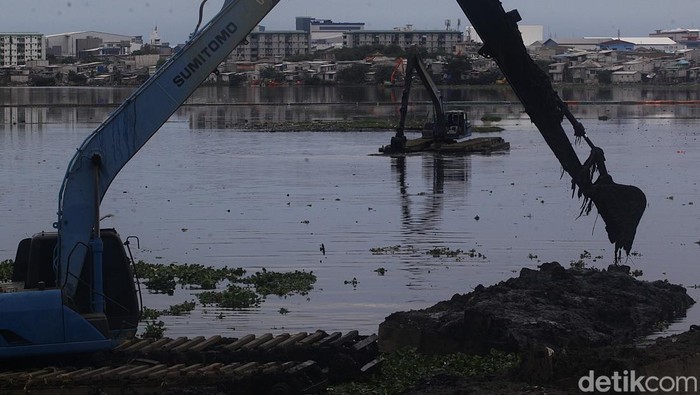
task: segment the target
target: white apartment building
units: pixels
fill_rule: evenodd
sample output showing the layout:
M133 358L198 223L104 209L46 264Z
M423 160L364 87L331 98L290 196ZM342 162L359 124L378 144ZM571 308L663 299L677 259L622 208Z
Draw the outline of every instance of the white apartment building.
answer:
M397 45L402 48L406 49L414 45L425 49L429 52L436 52L440 50L444 50L448 53L454 53L458 44L463 41L463 32L447 30L396 30L368 30L352 31L344 33L344 38L343 43L346 48L351 48L363 46L381 45L386 46Z
M249 34L246 39L247 44L241 44L236 48L231 56L238 61L255 61L266 59L276 61L280 61L292 56L299 55L308 54L310 46L310 34L304 31L298 31L255 31Z
M26 65L26 61L42 60L46 60L46 50L44 44L44 35L37 33L0 33L0 67L12 67Z
M318 50L334 47L338 47L342 46L344 33L350 31L359 31L364 29L365 23L359 23L344 22L338 23L331 20L312 20L310 23L311 45Z

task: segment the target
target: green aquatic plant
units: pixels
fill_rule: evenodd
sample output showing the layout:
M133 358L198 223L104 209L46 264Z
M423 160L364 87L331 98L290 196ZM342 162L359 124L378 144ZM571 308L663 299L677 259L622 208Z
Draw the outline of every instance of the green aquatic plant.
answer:
M312 272L296 271L287 273L267 271L264 267L261 272L257 272L250 276L241 280L242 283L253 285L257 293L264 297L268 295L276 295L281 297L295 294L306 295L312 290L317 278Z
M376 247L370 248L370 252L374 255L393 254L399 251L401 247L400 245L394 245L396 246L380 247Z
M502 120L502 117L497 115L491 114L485 114L481 117L481 121L484 122L498 122Z
M200 303L206 306L209 305L214 305L222 308L241 309L255 307L259 307L262 300L256 293L248 288L241 287L232 283L223 291L208 291L202 292L196 295Z
M168 316L181 316L189 313L195 309L196 305L195 301L186 301L181 303L169 306L168 309L162 311L162 314Z
M13 260L9 259L0 262L0 282L7 282L11 280L13 271Z
M206 267L199 264L156 264L140 261L135 264L135 273L141 278L145 279L144 284L148 290L154 293L161 293L173 295L177 284L183 288L211 290L216 289L219 283L225 280L232 282L239 281L241 277L245 274L245 270L239 268L235 269L231 269L227 267L221 268Z
M436 247L426 252L426 254L430 255L437 258L442 256L451 257L456 257L463 253L462 249L452 250L448 247ZM474 256L470 254L470 256ZM472 253L472 251L469 252Z
M346 285L352 285L354 289L355 288L356 288L359 282L355 277L354 276L352 280L345 280L344 283Z
M141 338L148 339L152 339L156 340L162 338L167 328L165 328L165 323L162 321L157 321L153 320L151 321L147 321L145 326L144 331L141 335Z
M506 372L518 366L520 360L516 355L493 351L485 356L471 355L460 353L445 355L426 355L418 352L413 348L407 348L385 355L379 372L362 382L354 382L342 384L328 388L327 392L331 394L396 394L403 393L422 380L427 379L437 374L446 374L461 377L487 376Z

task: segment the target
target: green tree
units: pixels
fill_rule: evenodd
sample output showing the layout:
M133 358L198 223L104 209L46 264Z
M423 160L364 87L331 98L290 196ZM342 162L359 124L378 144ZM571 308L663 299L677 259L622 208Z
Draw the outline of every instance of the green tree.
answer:
M87 82L87 78L85 75L79 74L73 71L69 71L67 78L69 83L73 85L85 85Z
M375 68L374 81L377 84L382 84L387 81L390 81L392 72L393 72L394 66L383 65L385 66L379 66Z
M266 67L260 71L260 78L263 80L271 81L282 82L286 79L283 73L278 71L273 67Z
M346 68L339 70L336 75L336 80L341 83L348 84L361 84L365 83L365 79L366 75L369 70L369 66L364 64L354 64Z
M446 78L445 82L449 84L458 84L463 82L463 75L467 74L472 68L471 63L466 57L462 56L455 56L450 59L445 66L445 70Z

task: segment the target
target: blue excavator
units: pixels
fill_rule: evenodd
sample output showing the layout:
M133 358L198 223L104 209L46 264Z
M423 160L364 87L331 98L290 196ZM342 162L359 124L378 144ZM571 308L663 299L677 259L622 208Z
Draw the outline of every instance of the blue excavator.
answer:
M217 15L200 30L196 29L187 45L166 63L99 126L80 146L70 162L60 190L57 220L53 232L43 232L19 242L11 283L0 285L0 360L45 355L91 353L112 349L125 338L133 337L137 329L140 311L129 258L117 231L100 227L100 204L109 186L121 169L216 68L280 0L226 0ZM485 42L482 53L496 61L559 161L572 178L572 185L584 200L582 211L590 211L594 204L605 221L609 238L616 248L629 251L646 202L644 195L637 187L615 184L605 169L602 150L591 143L584 130L553 90L547 78L527 55L517 28L517 13L506 13L498 0L457 0ZM591 155L583 164L579 161L561 126L564 116L573 123L576 137L585 139L591 147Z
M81 145L70 162L59 193L58 219L54 224L55 231L40 233L19 243L13 270L12 283L0 288L0 359L40 355L85 353L111 349L124 338L133 337L137 328L140 312L130 262L118 233L111 229L101 229L99 206L111 183L122 168L198 87L273 8L280 0L226 0L221 9L201 30L196 29L187 45L166 63L99 126Z

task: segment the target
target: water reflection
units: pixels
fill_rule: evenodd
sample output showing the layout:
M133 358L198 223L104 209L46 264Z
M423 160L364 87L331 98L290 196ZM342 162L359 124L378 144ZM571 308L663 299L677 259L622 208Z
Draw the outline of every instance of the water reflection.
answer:
M424 181L432 184L430 192L419 191L415 192L416 188L412 188L407 180L407 156L399 156L392 158L391 165L392 174L396 177L396 182L399 188L401 202L402 224L402 233L407 236L422 235L433 233L440 228L444 204L445 182L453 184L459 189L463 190L463 194L457 194L457 196L466 196L468 184L470 177L470 157L466 156L456 157L443 157L435 155L423 155L422 160L422 176Z
M200 87L176 113L172 119L188 122L192 129L227 129L235 125L244 128L245 122L311 122L315 120L354 120L360 118L397 118L401 89L370 86L350 87L316 87L294 86L269 88L257 87L217 87ZM61 87L56 88L0 87L0 125L16 128L23 124L31 130L41 129L41 125L51 123L74 125L100 123L131 94L133 88L107 88ZM574 114L583 120L604 117L612 119L649 118L700 118L700 90L689 88L630 86L606 86L592 87L569 86L557 88L563 99L569 101ZM468 109L471 118L477 125L484 114L498 115L507 121L530 122L509 86L493 87L444 87L442 92L448 109ZM431 113L432 105L425 89L419 88L413 92L408 115L417 121L425 121Z

